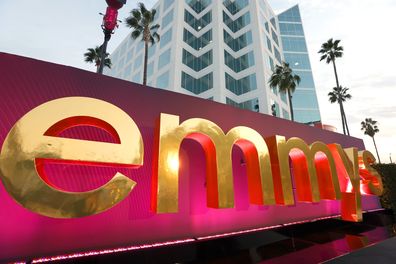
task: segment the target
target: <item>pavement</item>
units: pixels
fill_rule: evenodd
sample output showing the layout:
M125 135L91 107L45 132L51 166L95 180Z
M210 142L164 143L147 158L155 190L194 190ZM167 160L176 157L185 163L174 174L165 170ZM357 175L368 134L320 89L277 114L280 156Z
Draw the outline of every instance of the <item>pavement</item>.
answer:
M396 237L386 240L361 249L355 251L339 257L338 257L323 263L329 264L344 263L376 263L380 264L387 263L396 263Z

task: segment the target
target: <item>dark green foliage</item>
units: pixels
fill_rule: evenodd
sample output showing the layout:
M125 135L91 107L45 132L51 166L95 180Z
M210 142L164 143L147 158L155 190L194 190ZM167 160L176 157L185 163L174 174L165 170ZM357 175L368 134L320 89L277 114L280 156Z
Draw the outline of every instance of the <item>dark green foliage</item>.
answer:
M377 170L380 175L382 176L382 180L384 188L384 191L382 196L381 197L381 203L384 208L388 209L392 209L395 215L396 215L396 164L376 164L372 167Z
M288 95L290 110L291 116L291 120L294 121L294 113L292 103L292 94L295 90L301 80L299 76L298 75L293 73L293 70L289 67L289 63L283 62L282 61L282 65L276 65L275 70L272 74L269 81L269 84L271 88L276 88L280 91L278 92L284 93Z
M147 73L148 51L148 44L154 45L153 44L160 41L160 35L156 32L160 28L160 24L154 24L155 19L156 11L155 9L148 10L143 3L138 3L138 8L134 9L130 12L130 16L125 20L126 26L132 29L131 37L134 39L141 37L141 40L145 43L144 54L144 60L143 81L143 85L146 85L147 81Z

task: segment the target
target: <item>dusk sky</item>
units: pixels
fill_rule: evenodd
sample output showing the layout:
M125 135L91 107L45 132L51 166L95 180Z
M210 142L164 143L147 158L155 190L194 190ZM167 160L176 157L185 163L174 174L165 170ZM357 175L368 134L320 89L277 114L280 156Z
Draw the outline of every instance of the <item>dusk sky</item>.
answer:
M323 123L336 126L341 133L342 131L338 104L329 104L327 93L336 85L332 66L320 61L317 53L322 43L331 38L340 39L344 50L344 56L337 61L340 84L349 88L352 99L345 104L351 135L364 139L366 148L375 154L373 143L370 137L364 135L360 128L360 122L368 116L378 121L380 131L376 136L377 144L382 162L389 162L390 152L394 162L396 158L396 102L396 72L394 64L396 60L395 44L396 40L395 31L396 0L391 0L269 0L270 6L278 13L294 5L299 4L313 71ZM102 18L98 13L105 12L106 4L104 0L69 0L65 1L43 0L0 0L0 52L10 53L93 71L95 67L82 61L87 48L102 44L103 34L100 27ZM112 52L128 34L129 30L122 23L109 43L108 51ZM137 1L128 0L126 5L120 10L119 19L124 20L130 10L136 7ZM143 1L150 8L156 1Z

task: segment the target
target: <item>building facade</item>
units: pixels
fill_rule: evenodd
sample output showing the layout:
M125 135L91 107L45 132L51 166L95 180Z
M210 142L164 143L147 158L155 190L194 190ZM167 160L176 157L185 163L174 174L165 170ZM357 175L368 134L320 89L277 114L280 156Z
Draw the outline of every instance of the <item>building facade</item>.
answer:
M295 103L296 121L301 122L320 121L316 95L311 98L315 103L304 104L306 91L315 91L309 63L301 62L304 68L298 67L299 61L308 57L306 49L300 54L299 45L306 46L301 20L287 21L288 17L297 11L300 19L298 7L294 7L277 16L273 11L266 0L226 0L222 1L206 0L160 0L152 7L158 11L154 23L160 24L161 41L150 47L148 54L148 85L215 101L254 111L275 115L287 119L291 118L287 95L269 87L268 82L274 68L284 60L290 59L291 65L303 79L301 86L305 89L300 92L298 87L293 100ZM142 83L143 71L144 45L141 39L134 40L128 35L111 55L113 66L111 70L106 70L104 74L138 83ZM297 35L289 36L287 29L291 24L301 28ZM317 110L313 116L304 113L305 109ZM286 53L282 45L288 45ZM304 80L307 75L310 79Z
M301 77L301 81L299 86L293 94L293 101L294 117L296 121L306 123L317 122L321 120L319 108L314 81L309 58L304 32L298 4L278 15L279 30L282 41L282 45L284 60L288 62L295 73Z

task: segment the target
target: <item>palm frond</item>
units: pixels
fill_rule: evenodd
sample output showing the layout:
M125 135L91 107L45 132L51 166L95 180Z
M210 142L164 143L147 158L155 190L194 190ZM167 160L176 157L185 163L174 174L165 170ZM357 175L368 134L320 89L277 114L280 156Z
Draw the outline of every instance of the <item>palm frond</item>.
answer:
M84 57L85 57L84 61L88 63L95 63L95 66L97 66L100 64L101 58L101 46L97 46L94 48L88 48L86 53L84 53ZM110 58L108 58L110 54L108 53L105 54L105 59L104 64L105 66L110 68L111 66L111 62ZM107 61L108 63L105 62Z
M138 30L135 30L131 32L131 36L133 39L137 39L138 37L142 35L142 31Z

